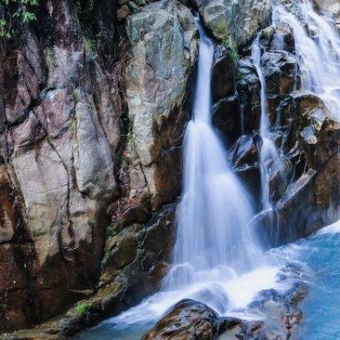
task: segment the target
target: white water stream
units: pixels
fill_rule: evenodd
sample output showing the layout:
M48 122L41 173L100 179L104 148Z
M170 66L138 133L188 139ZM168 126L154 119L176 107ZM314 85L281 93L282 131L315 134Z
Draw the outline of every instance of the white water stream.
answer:
M261 196L262 210L272 209L273 207L270 196L270 178L275 168L280 170L280 177L284 178L285 174L283 170L285 166L282 166L279 151L274 142L270 129L270 123L267 110L266 81L262 71L261 58L261 48L259 40L260 36L258 35L252 46L252 59L260 81L261 87L260 97L261 101L261 110L260 133L262 140L262 144L260 154L261 189Z
M320 15L315 12L311 1L304 0L295 2L295 10L298 15L288 11L284 6L276 4L273 8L273 24L284 23L292 28L294 37L296 54L299 58L299 64L301 76L301 89L307 91L314 93L321 97L326 104L334 120L340 121L340 39L333 20L329 17Z
M198 77L193 116L187 127L184 143L184 160L183 197L177 212L177 234L173 260L174 267L166 279L164 289L171 290L205 281L214 274L217 280L246 272L260 264L262 252L254 234L248 224L253 215L253 210L247 194L231 170L226 157L226 151L215 130L211 123L211 98L210 93L211 81L211 70L214 52L213 46L201 28L200 33L201 39L200 43Z

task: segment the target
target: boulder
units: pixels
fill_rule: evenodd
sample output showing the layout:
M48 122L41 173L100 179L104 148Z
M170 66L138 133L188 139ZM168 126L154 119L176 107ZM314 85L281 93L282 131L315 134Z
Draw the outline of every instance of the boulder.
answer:
M157 323L155 327L143 336L141 340L153 340L172 339L177 340L198 339L207 340L216 338L219 332L220 322L218 314L213 310L204 304L194 300L186 299L179 302L169 310L163 318Z
M252 39L260 29L269 25L271 20L271 5L269 0L263 0L259 1L251 0L239 0L235 1L221 0L202 0L200 7L200 12L204 24L214 37L219 40L232 42L235 48L237 49L250 43Z

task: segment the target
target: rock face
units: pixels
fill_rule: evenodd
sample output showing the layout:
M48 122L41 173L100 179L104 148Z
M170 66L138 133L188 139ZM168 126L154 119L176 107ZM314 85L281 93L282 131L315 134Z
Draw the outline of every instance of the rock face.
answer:
M129 117L132 123L132 134L134 143L151 196L151 202L152 208L156 208L165 203L180 193L181 186L179 181L181 168L180 157L180 146L182 141L183 125L188 117L181 107L185 99L188 82L188 76L195 59L197 45L194 39L197 32L195 21L188 8L171 1L161 1L147 6L143 11L128 18L127 25L127 34L132 47L132 61L128 68L127 91L127 98L129 109ZM173 173L168 171L171 164L177 164L178 168Z
M196 27L193 17L188 9L173 1L161 1L130 17L127 24L128 37L131 43L131 61L124 57L111 69L116 43L116 1L95 1L82 12L78 22L68 0L55 2L43 1L37 10L38 21L23 33L23 44L7 46L1 60L0 81L0 200L0 302L3 307L0 313L0 332L29 326L58 314L97 286L100 276L104 277L102 285L117 285L115 275L125 270L127 276L122 275L125 290L145 286L130 303L123 300L122 291L118 289L117 298L126 307L155 289L161 277L162 267L169 256L172 238L159 236L161 232L172 234L173 218L163 219L164 210L152 212L168 202L174 202L180 191L181 145L184 125L189 116L183 108L187 92L188 80L196 58ZM82 33L82 22L94 17L96 24L92 27L94 35L101 34L100 53ZM102 269L100 264L104 254L106 230L111 218L114 224L108 230L107 254ZM118 87L124 83L126 88L129 118ZM142 225L150 220L155 215L149 227ZM131 282L124 281L129 275L134 278ZM143 262L143 269L135 266Z
M54 4L47 2L41 4L39 11L48 11L53 14L41 16L41 23L47 30L53 23L58 22L58 28L47 32L31 29L23 34L24 43L15 49L8 47L2 60L0 76L1 108L1 182L3 221L0 237L0 271L7 271L1 278L0 298L3 308L1 312L1 330L28 326L35 322L52 316L64 309L67 304L80 297L71 291L94 287L100 273L99 266L103 251L105 230L105 207L116 193L117 184L114 175L114 159L121 130L120 121L121 110L118 96L110 95L111 88L103 71L95 60L94 52L87 49L84 40L76 35L79 28L71 17L71 10L65 0Z
M53 1L41 0L36 12L37 20L21 33L20 39L1 46L0 75L0 313L0 332L32 326L64 311L76 301L91 296L85 316L76 315L74 309L63 318L50 325L45 337L71 336L81 328L132 306L157 289L168 267L174 236L176 201L180 193L183 133L189 117L197 50L198 30L188 5L198 8L205 26L215 39L216 49L213 71L213 122L230 148L229 157L235 170L248 185L259 205L260 187L259 154L262 143L259 133L261 116L260 81L248 52L238 60L237 50L249 45L261 28L262 59L272 136L286 165L286 177L283 181L274 170L269 183L276 215L261 214L253 223L266 233L269 245L277 245L305 236L340 217L338 199L340 194L339 157L340 125L331 118L326 106L319 97L300 91L298 62L291 29L286 25L263 28L270 24L270 0L219 0L105 1L101 0L87 1L81 12L67 0ZM191 338L209 339L221 334L221 339L235 335L264 337L263 324L221 318L203 303L182 300L144 339ZM320 6L338 14L338 6L334 1L318 0ZM270 312L272 302L285 298L275 293L261 306ZM88 37L86 28L92 31Z
M255 34L262 28L267 26L270 22L271 18L271 6L269 0L263 0L259 1L253 0L239 0L235 1L221 0L202 0L200 7L199 7L204 23L213 36L217 39L222 40L229 40L233 43L235 47L240 47L250 43Z

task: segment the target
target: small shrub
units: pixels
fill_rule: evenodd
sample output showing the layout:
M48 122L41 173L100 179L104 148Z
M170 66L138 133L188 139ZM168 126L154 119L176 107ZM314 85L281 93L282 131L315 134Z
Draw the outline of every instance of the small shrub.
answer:
M34 6L38 6L39 2L38 0L0 0L0 38L12 38L16 32L19 27L23 24L27 24L37 19L35 15L32 11Z
M89 309L89 305L87 303L83 302L81 303L79 303L76 307L76 311L79 316L81 316L85 314Z
M229 54L230 58L235 65L237 63L239 59L239 55L237 49L234 44L232 40L230 39L224 39L223 41L222 39L221 45L229 50Z

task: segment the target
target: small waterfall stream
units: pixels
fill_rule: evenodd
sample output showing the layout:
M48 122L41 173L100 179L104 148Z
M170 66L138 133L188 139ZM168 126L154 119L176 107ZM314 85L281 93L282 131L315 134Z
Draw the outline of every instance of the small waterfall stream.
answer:
M331 18L317 14L313 8L312 2L308 0L305 0L294 3L295 11L298 15L291 12L281 5L275 5L273 9L273 24L283 23L290 26L293 32L296 54L299 58L299 64L301 76L301 90L308 91L318 95L326 104L332 116L335 120L340 121L340 40L339 35Z
M271 135L270 128L270 123L267 110L266 85L261 65L261 55L260 36L258 35L253 44L251 51L252 59L260 81L261 87L260 97L261 101L261 110L260 133L262 140L262 144L260 152L260 161L261 183L261 196L262 210L272 209L273 208L270 196L270 177L274 167L278 168L280 172L280 176L284 179L285 173L284 175L283 167L280 163L280 154Z

